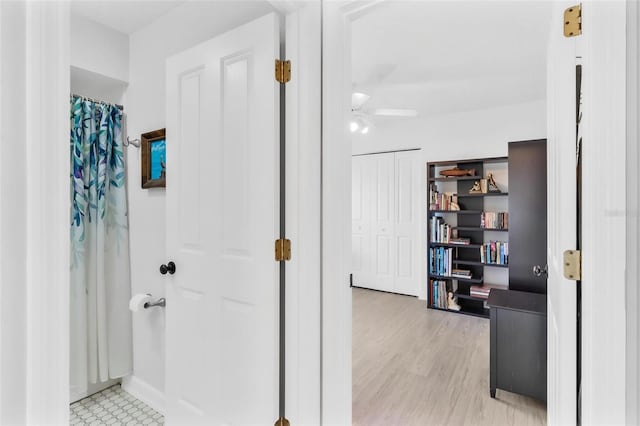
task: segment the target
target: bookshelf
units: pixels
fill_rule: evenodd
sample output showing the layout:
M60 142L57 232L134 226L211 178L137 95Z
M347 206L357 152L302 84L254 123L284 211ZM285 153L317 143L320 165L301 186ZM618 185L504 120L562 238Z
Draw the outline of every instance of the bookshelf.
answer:
M487 158L433 162L427 163L427 191L428 213L427 235L428 247L428 308L487 318L490 312L486 302L486 297L477 286L508 289L508 156ZM469 193L475 182L487 177L487 173L492 173L501 192ZM475 170L475 176L443 177L439 172L456 167ZM447 309L447 292L452 292L461 309L457 311ZM469 277L451 276L461 270ZM452 210L451 202L456 202L460 210Z

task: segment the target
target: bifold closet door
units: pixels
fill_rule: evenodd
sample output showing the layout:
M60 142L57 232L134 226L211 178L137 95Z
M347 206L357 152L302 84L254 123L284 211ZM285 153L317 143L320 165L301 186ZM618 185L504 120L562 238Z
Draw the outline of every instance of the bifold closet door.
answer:
M414 152L401 152L358 156L353 157L352 168L352 264L353 282L355 286L384 291L413 295L418 295L419 271L419 167L418 155Z
M408 151L395 153L395 231L395 255L396 261L394 285L394 292L417 296L419 288L420 276L420 243L421 239L420 226L420 176L424 175L421 171L419 157L420 151Z
M359 287L373 288L373 279L371 257L372 252L371 237L371 208L370 208L372 180L372 162L368 160L366 156L355 156L352 162L352 264L353 284Z

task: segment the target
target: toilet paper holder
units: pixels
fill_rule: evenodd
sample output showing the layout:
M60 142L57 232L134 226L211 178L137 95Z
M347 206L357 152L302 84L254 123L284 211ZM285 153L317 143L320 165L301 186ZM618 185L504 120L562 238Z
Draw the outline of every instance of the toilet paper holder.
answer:
M166 305L166 300L165 298L161 298L153 302L147 302L144 304L144 308L147 309L153 307L165 307Z

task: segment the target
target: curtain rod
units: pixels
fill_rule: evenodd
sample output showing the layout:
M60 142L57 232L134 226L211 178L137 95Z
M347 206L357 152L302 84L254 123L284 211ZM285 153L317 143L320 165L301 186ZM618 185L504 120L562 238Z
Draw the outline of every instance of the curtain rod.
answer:
M124 111L124 109L123 105L121 105L96 99L86 96L79 95L75 94L70 94L70 97L76 97L96 103L108 105L113 105L115 106L122 111Z

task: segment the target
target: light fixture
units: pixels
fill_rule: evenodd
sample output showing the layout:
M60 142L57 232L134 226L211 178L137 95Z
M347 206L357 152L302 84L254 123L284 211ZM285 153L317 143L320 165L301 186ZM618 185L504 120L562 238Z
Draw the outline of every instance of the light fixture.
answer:
M367 134L369 131L369 127L367 126L365 127L361 130L362 135L363 134Z
M356 122L355 120L350 122L350 131L353 133L357 131L358 131L359 127L360 127L357 121Z

